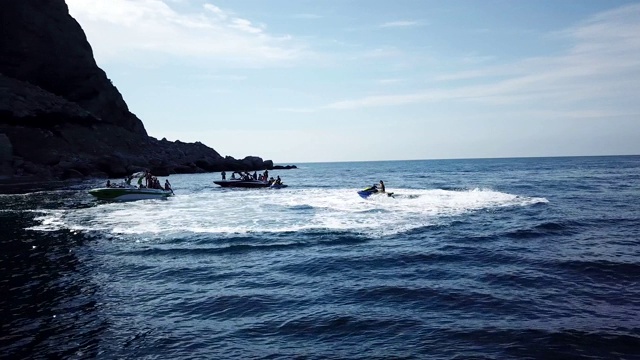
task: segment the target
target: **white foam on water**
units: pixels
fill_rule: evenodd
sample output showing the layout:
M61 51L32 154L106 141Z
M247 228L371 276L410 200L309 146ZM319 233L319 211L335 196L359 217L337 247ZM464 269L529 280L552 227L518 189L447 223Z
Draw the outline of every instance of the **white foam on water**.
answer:
M374 195L366 199L361 199L353 189L304 189L213 191L178 195L166 200L151 200L123 203L106 203L91 207L79 209L45 211L37 218L41 223L30 230L47 231L66 229L85 231L99 230L117 234L161 234L165 235L191 233L234 234L269 232L288 232L308 230L331 230L360 232L371 236L392 234L441 223L446 219L477 210L514 206L524 206L547 201L543 198L524 197L485 189L462 191L436 190L391 189L397 196Z

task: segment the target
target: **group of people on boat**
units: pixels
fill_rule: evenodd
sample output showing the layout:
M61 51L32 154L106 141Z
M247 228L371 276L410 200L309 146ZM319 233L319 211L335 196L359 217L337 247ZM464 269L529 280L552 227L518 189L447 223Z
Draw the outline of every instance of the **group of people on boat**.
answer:
M253 174L249 172L234 171L231 176L230 180L255 181L267 182L269 186L272 185L282 185L282 181L279 175L275 178L271 177L269 178L268 174L270 173L266 169L263 174L259 174L255 170ZM222 170L221 175L222 180L226 180L226 172Z
M138 179L138 186L141 188L148 188L164 190L171 191L171 185L168 179L165 180L164 188L160 181L157 177L152 175L150 171L145 171L144 175ZM145 185L142 184L144 177ZM130 179L129 182L130 184Z
M246 181L253 180L258 180L262 181L263 174L258 176L258 175L256 171L254 171L253 175L247 171L243 172L239 171L234 171L231 176L230 180L242 180ZM222 170L221 174L222 180L226 180L226 172Z
M160 181L157 177L152 175L149 171L145 171L139 178L137 183L139 189L145 188L165 190L170 191L172 190L171 185L167 178L163 187ZM107 180L106 187L109 188L119 188L132 187L131 182L135 175L130 175L124 178L124 183L116 184L112 184L110 180Z

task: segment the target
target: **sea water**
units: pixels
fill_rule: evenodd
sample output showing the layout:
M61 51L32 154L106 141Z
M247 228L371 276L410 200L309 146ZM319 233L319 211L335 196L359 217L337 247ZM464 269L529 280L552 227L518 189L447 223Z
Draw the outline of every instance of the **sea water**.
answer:
M640 157L636 156L408 161L297 164L299 169L270 171L269 176L280 175L287 189L224 189L213 184L220 173L169 176L176 195L168 199L115 203L94 200L86 190L103 184L97 180L0 196L0 356L10 358L159 358L264 359L515 358L640 358ZM382 180L393 197L378 194L362 200L356 192Z

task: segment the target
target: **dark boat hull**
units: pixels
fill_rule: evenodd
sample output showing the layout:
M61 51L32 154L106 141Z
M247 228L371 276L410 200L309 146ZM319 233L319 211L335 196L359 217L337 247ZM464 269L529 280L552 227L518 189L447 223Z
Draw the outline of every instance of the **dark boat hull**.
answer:
M362 190L357 192L359 196L363 198L364 199L366 199L372 195L386 194L389 197L394 197L394 193L392 192L386 193L388 192L380 192L376 190L375 191L369 190Z
M150 199L165 199L174 193L170 190L147 188L143 188L127 187L123 188L119 187L112 187L108 188L98 188L89 190L89 193L100 200L119 201L128 201Z
M221 180L219 181L212 181L216 184L222 187L229 187L250 188L264 188L269 187L269 183L267 182L256 180Z
M372 191L366 190L362 190L357 192L359 196L365 199L369 197L370 196L376 192Z

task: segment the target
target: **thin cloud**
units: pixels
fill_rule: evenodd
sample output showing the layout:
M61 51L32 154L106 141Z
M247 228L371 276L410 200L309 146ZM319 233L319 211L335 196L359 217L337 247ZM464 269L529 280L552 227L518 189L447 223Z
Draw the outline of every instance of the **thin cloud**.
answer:
M544 106L568 107L577 105L608 107L613 112L616 104L628 104L630 113L640 112L640 106L635 99L640 90L640 20L640 5L632 5L599 14L580 24L562 33L574 43L563 55L531 58L500 66L487 67L467 72L440 77L439 80L460 80L474 78L483 83L470 86L448 87L430 89L413 93L381 95L342 100L328 104L323 108L339 110L436 102L448 100L477 102L492 105L523 104L533 106Z
M262 28L255 26L249 21L245 19L233 19L231 24L230 27L247 33L254 34L259 34L263 33L263 28Z
M272 66L295 61L306 56L305 46L288 35L270 34L266 26L257 24L211 4L204 4L197 13L178 12L167 2L160 0L67 0L71 15L81 24L91 42L96 58L100 61L126 61L130 57L148 58L155 54L232 64L242 64L252 66Z
M391 22L387 22L380 25L379 27L384 28L393 28L408 27L412 27L421 25L421 23L416 21L393 21Z
M223 10L216 6L211 4L204 4L203 7L205 10L216 16L220 19L225 21L228 17L228 16Z

